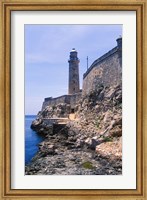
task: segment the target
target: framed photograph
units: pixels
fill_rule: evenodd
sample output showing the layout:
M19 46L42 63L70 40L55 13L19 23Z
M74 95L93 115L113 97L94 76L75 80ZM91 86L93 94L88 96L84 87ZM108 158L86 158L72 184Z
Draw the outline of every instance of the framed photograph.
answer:
M1 66L0 71L1 100L0 125L1 129L0 140L0 151L1 199L71 199L115 199L146 199L146 181L147 177L146 168L146 147L147 139L145 134L146 126L146 110L145 106L146 96L146 20L146 1L93 1L89 2L83 1L71 1L29 0L25 1L21 0L16 1L12 0L4 1L0 3L1 8L0 45L0 54Z

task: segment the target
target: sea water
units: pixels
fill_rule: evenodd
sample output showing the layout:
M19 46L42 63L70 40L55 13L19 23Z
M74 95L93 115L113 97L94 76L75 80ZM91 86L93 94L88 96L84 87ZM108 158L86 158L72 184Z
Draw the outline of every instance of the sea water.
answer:
M44 140L44 137L38 134L30 128L32 121L37 117L34 115L26 115L25 118L25 165L29 164L29 163L33 157L34 157L38 150L38 146L37 145Z

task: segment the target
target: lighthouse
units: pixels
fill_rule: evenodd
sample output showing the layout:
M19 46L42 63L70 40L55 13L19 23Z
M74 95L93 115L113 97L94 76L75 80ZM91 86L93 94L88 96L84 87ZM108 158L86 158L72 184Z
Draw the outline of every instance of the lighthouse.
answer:
M77 56L78 54L76 50L74 49L76 48L73 48L70 53L70 57L68 61L69 65L69 79L68 88L68 92L69 96L71 94L75 94L79 92L80 91L79 84L79 62L80 62Z

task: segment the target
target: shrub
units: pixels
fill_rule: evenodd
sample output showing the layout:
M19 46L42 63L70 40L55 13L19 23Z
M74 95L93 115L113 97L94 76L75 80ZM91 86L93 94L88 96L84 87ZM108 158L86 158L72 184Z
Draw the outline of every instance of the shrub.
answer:
M86 169L93 169L94 167L91 162L87 161L88 162L85 162L81 165Z
M103 141L106 142L112 142L114 140L110 137L103 137Z

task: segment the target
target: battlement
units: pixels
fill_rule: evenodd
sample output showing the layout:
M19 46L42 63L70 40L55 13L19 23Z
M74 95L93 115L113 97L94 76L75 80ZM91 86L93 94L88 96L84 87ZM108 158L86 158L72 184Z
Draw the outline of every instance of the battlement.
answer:
M53 106L63 103L69 104L71 107L72 108L74 108L75 104L80 100L82 93L82 91L79 91L81 92L75 94L69 95L64 95L54 98L51 97L45 98L42 106L42 110L47 106Z

